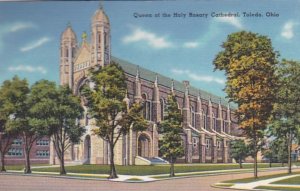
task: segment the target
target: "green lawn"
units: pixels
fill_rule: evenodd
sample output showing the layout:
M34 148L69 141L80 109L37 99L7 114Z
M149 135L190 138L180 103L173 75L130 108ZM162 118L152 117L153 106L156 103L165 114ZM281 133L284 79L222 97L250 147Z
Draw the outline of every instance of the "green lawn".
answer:
M287 191L299 191L299 188L292 188L282 187L278 187L264 186L257 186L259 187L255 187L255 189L259 189L274 190L279 190L284 191L282 190Z
M290 178L274 182L271 184L293 184L300 185L300 177L298 176L296 177Z
M169 165L159 165L155 166L116 166L118 174L129 175L146 175L169 174ZM190 165L186 164L179 164L175 166L175 173L194 172L217 170L235 169L239 169L239 164L194 164ZM109 174L109 165L79 165L77 166L67 166L66 168L67 172L78 173L101 174ZM53 172L59 172L59 167L55 168L45 168L33 169L34 171ZM245 164L244 169L254 168L252 164ZM259 164L259 168L268 168L268 164ZM273 166L280 166L280 163Z
M5 166L6 170L23 170L25 167L25 165L7 165ZM32 164L31 167L38 166L49 166L49 164Z
M270 175L258 177L258 179L254 179L253 177L241 179L230 180L228 181L224 181L224 183L247 183L255 181L263 180L273 178L284 176L288 175L286 174L288 173L279 173L281 174ZM300 174L300 173L292 173L295 174Z

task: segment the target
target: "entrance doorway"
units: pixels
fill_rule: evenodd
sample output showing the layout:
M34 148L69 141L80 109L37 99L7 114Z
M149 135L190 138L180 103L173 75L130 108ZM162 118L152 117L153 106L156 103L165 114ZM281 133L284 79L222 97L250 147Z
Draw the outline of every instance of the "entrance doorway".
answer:
M86 164L90 164L91 152L91 140L90 135L88 135L85 137L84 146L84 163Z
M143 134L141 134L138 139L138 156L140 156L144 158L150 158L151 156L151 144L150 139L147 135Z

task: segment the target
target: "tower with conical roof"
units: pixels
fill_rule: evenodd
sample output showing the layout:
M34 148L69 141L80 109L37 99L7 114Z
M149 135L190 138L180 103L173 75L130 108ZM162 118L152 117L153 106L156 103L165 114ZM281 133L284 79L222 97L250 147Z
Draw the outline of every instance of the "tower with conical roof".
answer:
M60 51L60 85L67 85L67 83L71 89L73 85L73 64L77 47L77 37L70 24L69 23L67 27L64 31L61 36Z
M92 18L91 29L91 58L92 66L98 65L102 66L106 65L110 63L110 53L111 49L110 38L111 40L110 31L110 24L108 16L105 13L103 9L102 5L100 5L99 9L95 12Z

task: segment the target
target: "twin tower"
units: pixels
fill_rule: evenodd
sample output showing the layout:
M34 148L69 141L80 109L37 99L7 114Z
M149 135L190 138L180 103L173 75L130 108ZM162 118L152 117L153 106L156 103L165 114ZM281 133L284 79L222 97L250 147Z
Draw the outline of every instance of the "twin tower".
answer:
M81 44L78 43L76 35L69 23L67 27L61 36L60 49L60 85L68 85L76 94L76 90L79 85L81 79L83 79L86 75L88 68L95 66L102 66L106 65L110 63L111 47L110 24L108 16L105 13L101 6L94 14L92 18L91 25L91 29L90 44L87 40L87 33L84 32L82 35L82 40Z

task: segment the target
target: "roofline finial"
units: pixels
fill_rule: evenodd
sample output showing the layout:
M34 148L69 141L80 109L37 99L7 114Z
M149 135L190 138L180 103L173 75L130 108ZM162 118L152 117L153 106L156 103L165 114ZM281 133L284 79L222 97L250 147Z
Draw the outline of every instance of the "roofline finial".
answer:
M171 79L171 92L174 93L174 81L175 80Z
M136 78L138 81L139 77L139 66L137 65Z
M103 0L100 0L99 3L99 9L103 9Z
M197 99L199 99L201 102L201 93L199 89Z
M67 23L67 27L71 27L71 22L69 20Z

